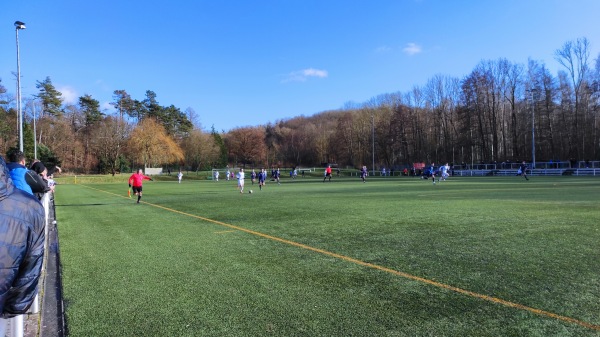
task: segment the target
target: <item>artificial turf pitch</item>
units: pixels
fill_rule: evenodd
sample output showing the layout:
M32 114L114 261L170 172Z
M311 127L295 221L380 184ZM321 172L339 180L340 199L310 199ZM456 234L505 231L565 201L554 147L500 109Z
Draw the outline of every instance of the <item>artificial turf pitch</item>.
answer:
M600 328L600 179L596 177L532 177L530 182L518 177L454 177L436 184L416 178L372 178L363 184L358 178L343 178L324 183L318 177L283 181L281 186L269 181L262 191L247 179L246 190L253 189L253 194L237 192L235 181L185 181L181 182L146 182L141 205L127 197L126 184L66 184L57 186L56 201L67 329L70 336L599 336Z

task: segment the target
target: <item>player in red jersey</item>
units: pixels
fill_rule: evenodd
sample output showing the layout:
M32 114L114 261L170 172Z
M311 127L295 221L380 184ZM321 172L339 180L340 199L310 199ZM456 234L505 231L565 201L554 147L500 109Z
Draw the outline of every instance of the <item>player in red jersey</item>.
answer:
M152 181L154 179L150 178L152 177L146 176L142 173L142 169L138 169L137 173L132 174L129 179L128 184L129 182L129 187L132 187L134 194L138 197L137 199L137 203L139 203L142 196L142 184L143 180L148 180Z

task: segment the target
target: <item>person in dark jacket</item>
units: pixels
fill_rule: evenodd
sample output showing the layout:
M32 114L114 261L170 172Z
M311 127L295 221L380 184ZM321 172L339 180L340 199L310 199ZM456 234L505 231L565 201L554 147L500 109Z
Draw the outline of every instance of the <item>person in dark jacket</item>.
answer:
M45 212L43 206L34 196L16 188L11 178L4 160L0 155L0 318L7 318L26 313L33 302L38 292L38 282L41 272L43 261L45 233Z
M32 186L33 194L40 200L43 198L44 194L50 191L52 189L48 186L47 175L47 170L44 164L40 161L35 161L30 168L32 172L34 172L35 176L26 176L27 182ZM41 188L33 188L34 184Z
M527 176L527 165L525 161L523 161L521 165L519 167L517 175L521 175L522 176L527 180L529 180L529 178Z

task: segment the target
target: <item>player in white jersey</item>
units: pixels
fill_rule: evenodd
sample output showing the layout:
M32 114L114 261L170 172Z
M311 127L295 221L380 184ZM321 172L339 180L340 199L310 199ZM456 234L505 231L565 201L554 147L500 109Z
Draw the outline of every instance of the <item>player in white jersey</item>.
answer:
M245 176L243 168L242 170L241 168L238 174L237 173L238 183L238 188L240 191L240 193L243 193L244 185L244 176Z
M446 181L446 180L449 175L449 166L447 162L446 164L441 166L439 169L440 173L440 177L438 178L438 182L442 180Z

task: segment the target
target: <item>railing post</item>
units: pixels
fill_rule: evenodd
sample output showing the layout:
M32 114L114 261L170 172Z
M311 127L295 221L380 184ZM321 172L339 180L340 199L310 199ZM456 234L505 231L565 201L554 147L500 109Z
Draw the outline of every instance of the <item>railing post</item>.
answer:
M10 327L9 336L14 337L23 337L24 333L24 318L23 320L24 315L19 315L10 319L10 323L9 321Z
M0 337L2 337L6 336L6 330L8 322L8 319L4 319L0 318Z

